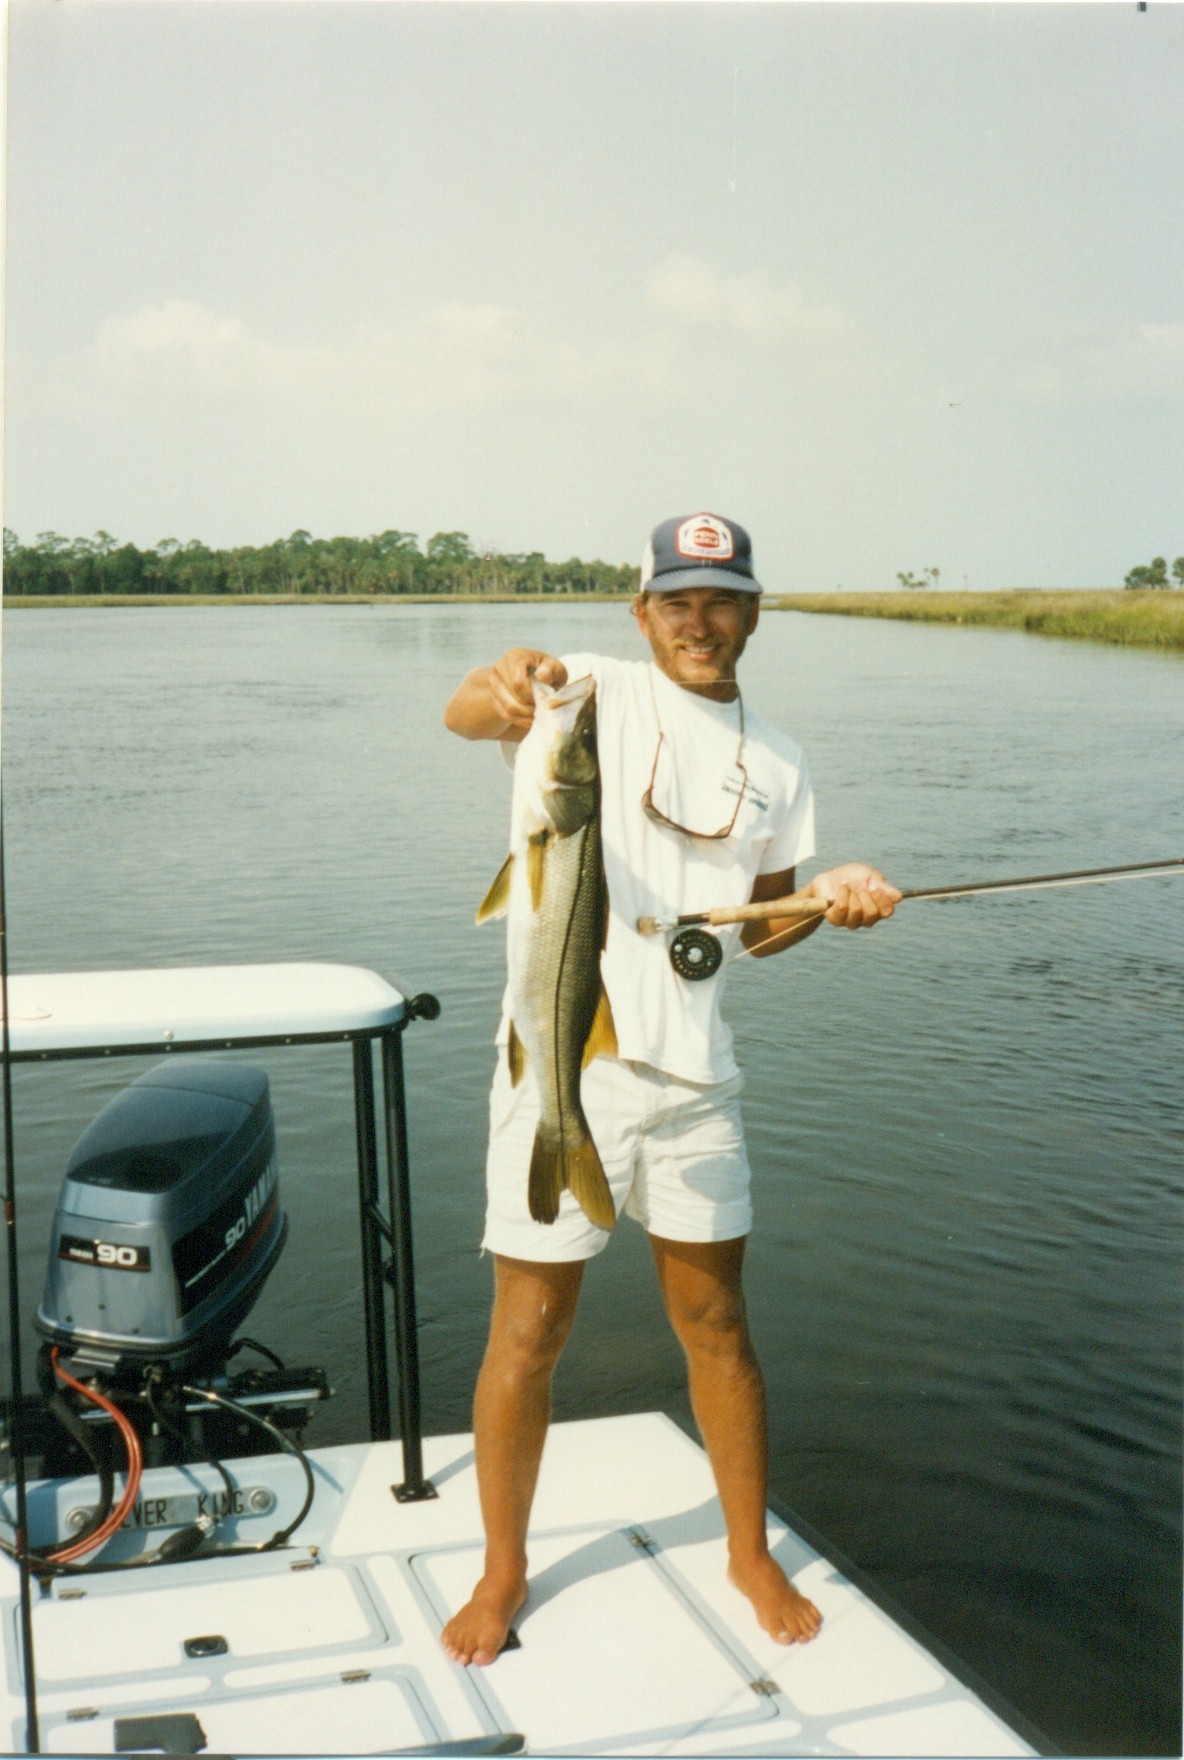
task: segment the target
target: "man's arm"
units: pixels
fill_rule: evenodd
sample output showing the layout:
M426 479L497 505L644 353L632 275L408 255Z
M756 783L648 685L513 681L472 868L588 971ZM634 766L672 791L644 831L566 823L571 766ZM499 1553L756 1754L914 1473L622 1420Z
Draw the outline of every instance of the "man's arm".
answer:
M511 648L492 666L477 668L466 675L443 711L446 728L466 739L522 741L533 720L534 704L531 682L533 677L556 688L566 682L567 672L561 661L545 652L527 648Z
M902 895L879 871L863 863L847 863L816 876L802 889L803 894L828 902L827 912L805 920L790 918L744 923L740 936L745 946L756 958L769 957L807 938L825 920L838 927L853 929L868 927L890 916ZM751 902L764 902L789 895L794 891L795 869L757 876L752 891Z

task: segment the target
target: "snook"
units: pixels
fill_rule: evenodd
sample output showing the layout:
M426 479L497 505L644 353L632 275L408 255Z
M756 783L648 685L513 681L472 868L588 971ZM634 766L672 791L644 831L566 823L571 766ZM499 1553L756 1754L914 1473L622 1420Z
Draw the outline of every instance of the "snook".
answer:
M581 1069L597 1054L616 1055L616 1035L599 968L609 920L600 833L600 780L597 760L595 682L588 676L556 689L534 682L535 718L516 755L509 856L477 913L477 923L507 914L510 1015L509 1068L515 1087L529 1067L538 1086L540 1113L529 1172L529 1211L536 1222L554 1223L563 1191L569 1188L592 1223L611 1230L617 1220L611 1193L580 1100Z

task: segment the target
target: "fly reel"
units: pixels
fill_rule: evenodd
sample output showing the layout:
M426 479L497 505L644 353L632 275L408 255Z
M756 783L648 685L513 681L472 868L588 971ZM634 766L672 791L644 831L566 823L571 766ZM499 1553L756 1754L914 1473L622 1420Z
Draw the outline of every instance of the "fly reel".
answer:
M703 981L711 977L719 970L723 957L722 945L718 938L702 928L685 928L673 937L669 949L669 959L674 970L681 978L693 982Z

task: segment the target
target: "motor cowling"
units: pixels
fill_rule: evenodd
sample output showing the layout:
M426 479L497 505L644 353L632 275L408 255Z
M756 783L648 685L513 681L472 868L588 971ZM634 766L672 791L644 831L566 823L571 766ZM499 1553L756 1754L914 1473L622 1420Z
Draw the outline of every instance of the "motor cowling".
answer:
M88 1127L71 1153L56 1210L44 1294L34 1322L42 1335L78 1360L118 1379L137 1377L151 1364L186 1374L219 1367L233 1332L253 1305L284 1244L288 1221L280 1206L274 1124L266 1072L245 1065L195 1056L171 1058L145 1073L110 1101Z

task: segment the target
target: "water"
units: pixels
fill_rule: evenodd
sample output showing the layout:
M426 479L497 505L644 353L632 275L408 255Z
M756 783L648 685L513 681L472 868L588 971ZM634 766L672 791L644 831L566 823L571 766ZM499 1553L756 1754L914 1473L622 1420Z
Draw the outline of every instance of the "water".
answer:
M742 1059L757 1208L749 1271L750 1307L770 1386L775 1491L1071 1753L1179 1753L1181 1336L1179 1111L1184 880L906 906L874 935L820 934L782 960L739 964L728 995ZM445 736L440 708L459 676L513 642L634 654L638 637L622 606L26 610L5 619L4 758L12 963L15 971L320 957L371 966L407 989L436 991L445 1013L407 1036L427 1427L464 1430L483 1338L491 1274L478 1256L485 1105L503 954L499 929L474 930L471 913L504 856L509 775L496 751ZM804 741L817 781L823 860L865 855L911 886L1184 855L1184 675L1177 660L992 632L768 614L743 662L747 699ZM269 1053L291 1241L252 1318L251 1331L294 1360L325 1363L337 1390L315 1437L335 1441L365 1429L348 1055L324 1048ZM557 1386L557 1416L662 1408L689 1425L679 1354L661 1318L643 1237L627 1223L593 1269ZM52 1208L66 1155L87 1120L142 1064L120 1061L15 1071L24 1310L36 1307Z

